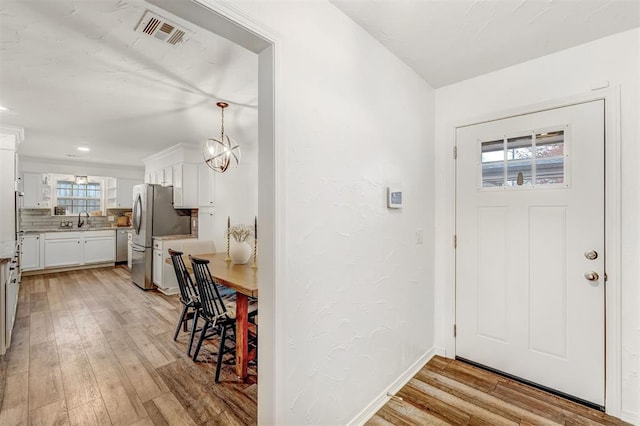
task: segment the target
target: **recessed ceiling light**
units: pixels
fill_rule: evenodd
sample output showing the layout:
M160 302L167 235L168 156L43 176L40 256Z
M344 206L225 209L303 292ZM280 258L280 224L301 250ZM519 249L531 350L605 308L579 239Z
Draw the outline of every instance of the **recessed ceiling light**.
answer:
M90 150L90 148L85 146L79 146L81 147L77 147L77 150L84 152L89 152Z

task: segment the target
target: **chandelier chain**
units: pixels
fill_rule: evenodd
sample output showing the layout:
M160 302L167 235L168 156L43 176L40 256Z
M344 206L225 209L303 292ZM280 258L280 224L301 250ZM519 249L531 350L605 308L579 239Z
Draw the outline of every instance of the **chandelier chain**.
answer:
M221 114L222 112L221 119L221 139L224 143L224 108L221 108Z

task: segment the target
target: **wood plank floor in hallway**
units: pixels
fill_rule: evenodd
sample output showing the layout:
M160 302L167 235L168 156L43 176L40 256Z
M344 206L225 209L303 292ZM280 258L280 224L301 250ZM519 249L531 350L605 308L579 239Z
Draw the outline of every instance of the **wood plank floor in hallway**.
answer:
M403 401L392 399L366 424L370 426L387 425L444 425L448 424L463 425L628 425L628 424L598 411L583 406L459 361L451 360L436 356L396 394Z
M238 382L231 364L222 366L221 383L214 384L216 341L205 346L196 364L186 356L187 333L181 333L176 343L172 339L181 307L177 297L167 297L155 291L144 292L132 284L127 270L123 268L96 269L23 277L19 298L16 324L11 348L0 360L0 374L4 377L0 414L0 425L50 424L55 425L203 425L256 425L257 409L256 371L252 369L246 383Z

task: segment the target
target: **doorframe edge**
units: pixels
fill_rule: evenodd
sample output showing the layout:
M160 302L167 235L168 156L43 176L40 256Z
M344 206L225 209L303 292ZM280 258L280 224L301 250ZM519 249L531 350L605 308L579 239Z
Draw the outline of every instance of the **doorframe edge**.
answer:
M456 139L457 129L483 123L600 100L604 100L605 128L605 242L607 281L605 285L605 409L607 414L620 418L622 414L621 405L621 354L621 293L620 289L621 261L621 87L617 85L576 95L499 111L451 123L445 126L447 137L443 149L447 152L452 152L457 143ZM445 356L455 358L455 336L448 332L456 320L456 251L452 244L447 259L442 259L443 274L449 278L444 280L446 285L440 320L438 329L435 333L443 339L439 342L445 349ZM443 229L451 229L452 235L456 235L456 160L450 156L448 162L451 166L446 174L453 186L449 200L445 200L446 214L453 220Z

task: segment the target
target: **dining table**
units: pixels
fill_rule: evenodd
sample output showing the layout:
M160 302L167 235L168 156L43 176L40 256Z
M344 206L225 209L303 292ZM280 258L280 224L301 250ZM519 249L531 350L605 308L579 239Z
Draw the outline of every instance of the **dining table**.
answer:
M240 379L245 379L248 374L248 362L257 354L249 352L248 338L250 325L248 312L249 298L258 298L257 268L247 264L235 264L226 259L227 253L217 253L192 254L193 257L209 260L209 268L212 276L217 284L236 290L236 373ZM190 273L193 273L192 264L186 260L185 264Z

